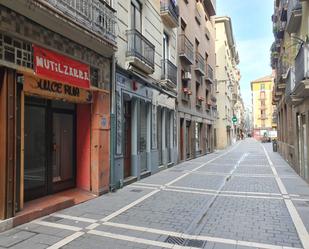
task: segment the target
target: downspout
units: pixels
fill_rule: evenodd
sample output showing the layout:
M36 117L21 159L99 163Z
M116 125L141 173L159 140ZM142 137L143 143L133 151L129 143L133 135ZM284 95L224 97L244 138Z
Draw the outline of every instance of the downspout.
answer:
M116 83L116 60L115 55L112 56L111 75L111 85L110 87L111 91L111 95L110 100L111 98L110 115L110 187L109 185L110 191L115 191L116 187L115 182L115 160L114 160L116 129L116 122L115 107L116 103L115 99Z

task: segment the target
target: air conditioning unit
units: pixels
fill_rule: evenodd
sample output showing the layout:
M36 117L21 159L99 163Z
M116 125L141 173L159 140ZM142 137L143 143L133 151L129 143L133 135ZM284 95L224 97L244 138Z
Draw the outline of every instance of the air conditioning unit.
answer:
M191 72L185 72L183 75L183 80L191 80L192 76L191 77Z

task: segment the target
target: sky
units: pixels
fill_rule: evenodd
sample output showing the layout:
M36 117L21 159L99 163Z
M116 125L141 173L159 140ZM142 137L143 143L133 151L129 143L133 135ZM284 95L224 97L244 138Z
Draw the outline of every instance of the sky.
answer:
M274 38L272 32L272 27L271 16L273 13L273 8L274 4L273 0L217 0L217 16L230 16L232 19L232 26L237 49L240 57L240 62L239 67L241 74L241 79L240 83L242 96L246 107L252 106L251 97L251 91L250 82L254 80L271 74L270 59L270 48Z

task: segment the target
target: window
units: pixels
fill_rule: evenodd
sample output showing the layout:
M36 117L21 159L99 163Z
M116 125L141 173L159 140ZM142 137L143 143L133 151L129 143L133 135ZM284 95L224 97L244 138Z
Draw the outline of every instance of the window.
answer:
M265 84L261 84L260 86L260 90L265 90Z
M181 28L182 32L184 32L186 28L187 25L185 21L183 21L185 20L181 18Z
M131 3L131 29L135 29L141 32L142 24L142 13L141 15L142 8L140 2L136 0L132 0Z
M166 60L164 59L169 59L169 37L164 31L163 38L163 59Z

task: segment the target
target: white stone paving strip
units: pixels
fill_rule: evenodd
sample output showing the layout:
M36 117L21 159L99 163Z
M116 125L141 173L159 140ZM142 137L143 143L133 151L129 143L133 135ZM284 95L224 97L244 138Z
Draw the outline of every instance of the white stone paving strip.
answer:
M175 179L166 184L165 185L165 186L169 186L180 180L185 177L189 175L203 167L220 158L231 152L236 149L239 145L241 143L239 143L233 147L233 148L218 156L210 160L205 163L204 163L197 167L192 170L189 171L183 175L178 177L178 178Z
M181 246L164 242L157 241L144 239L136 237L121 235L122 234L117 234L100 231L94 230L92 230L87 233L91 234L104 237L131 242L136 243L143 244L160 247L163 248L171 248L176 249L174 248L185 249L199 249L201 248L191 247Z
M50 216L66 219L77 221L88 223L94 223L98 221L94 219L80 217L67 215L58 213L55 213Z
M51 227L55 228L60 229L68 230L78 232L76 231L80 231L83 229L78 227L67 225L56 223L49 222L38 220L35 221L32 222L32 223L44 226Z
M251 195L231 194L226 194L219 192L213 193L209 192L195 191L190 190L178 189L166 188L168 189L164 189L164 191L174 192L187 193L193 194L208 195L217 196L230 197L245 198L262 199L282 200L284 199L282 197L268 196L261 196L255 195L257 196Z
M111 214L107 216L100 220L103 222L109 221L110 220L126 211L131 208L143 201L155 194L159 192L160 190L160 188L149 193L133 202Z
M246 195L255 195L276 196L274 197L282 196L282 195L278 193L262 192L253 192L235 191L221 191L210 189L193 188L189 187L175 186L170 186L170 188L173 188L186 190L199 191L210 192L228 194ZM300 195L296 196L299 197L299 196Z
M48 249L58 249L71 242L81 236L85 234L84 232L77 232L61 240L55 244L47 248Z
M305 249L309 249L309 235L307 230L294 205L292 201L287 199L283 199L286 205L291 217L299 237L304 248ZM276 180L281 193L284 195L288 195L287 191L278 174L271 160L267 151L263 145L262 145L264 152L265 153Z
M220 243L232 245L246 246L259 248L264 249L298 249L300 248L290 247L278 246L269 244L244 241L230 239L226 239L217 237L206 236L196 235L192 235L181 233L164 230L137 226L130 225L110 222L107 222L102 225L108 226L125 229L132 230L136 231L162 235L179 237L185 239L200 240L212 242L216 243ZM114 238L117 239L117 237Z

